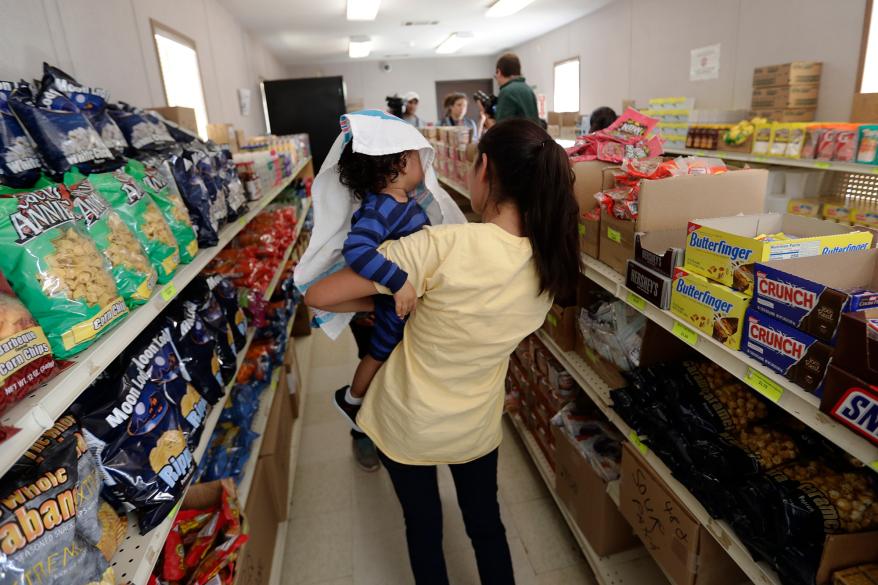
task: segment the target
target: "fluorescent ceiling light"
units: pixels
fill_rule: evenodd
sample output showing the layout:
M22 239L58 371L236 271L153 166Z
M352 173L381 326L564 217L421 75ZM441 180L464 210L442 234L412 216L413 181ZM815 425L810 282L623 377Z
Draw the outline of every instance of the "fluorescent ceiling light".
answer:
M486 16L490 18L496 18L509 16L518 12L533 2L535 0L498 0L486 11Z
M347 0L347 20L354 21L368 21L375 20L380 6L380 0Z
M441 43L436 49L436 53L441 54L449 54L457 52L461 48L473 39L472 33L466 32L457 32L452 34Z
M372 48L372 41L370 37L366 36L354 36L349 38L349 57L355 59L368 57Z

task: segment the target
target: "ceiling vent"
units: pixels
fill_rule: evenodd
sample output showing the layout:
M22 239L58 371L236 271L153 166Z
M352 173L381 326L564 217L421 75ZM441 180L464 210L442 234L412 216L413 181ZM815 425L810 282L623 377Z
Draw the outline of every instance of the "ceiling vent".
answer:
M435 20L423 20L421 21L405 21L402 23L404 27L429 26L435 26L439 24L439 21Z

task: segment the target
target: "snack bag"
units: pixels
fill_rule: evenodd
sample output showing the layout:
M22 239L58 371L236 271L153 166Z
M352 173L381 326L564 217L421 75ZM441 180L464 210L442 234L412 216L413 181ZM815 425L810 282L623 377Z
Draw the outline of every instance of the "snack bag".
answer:
M790 129L789 138L784 156L791 158L801 158L806 138L806 130L808 125L804 123L793 123L789 125Z
M856 155L856 151L858 132L858 126L853 124L840 127L836 139L836 148L834 156L834 160L845 162L849 162L853 161Z
M222 306L212 291L205 277L199 275L188 285L184 295L184 299L193 303L199 316L214 335L216 340L216 355L219 362L222 384L230 384L234 378L237 370L237 352L233 332L227 320L226 314Z
M217 355L217 335L204 321L199 313L197 304L189 300L182 300L175 303L169 311L169 318L174 326L174 342L179 351L184 364L192 379L192 383L197 390L212 406L224 395L223 379L220 372L220 361Z
M77 531L80 517L78 458L82 455L79 429L73 416L63 416L18 460L0 481L0 531L2 546L0 557L0 582L7 584L71 585L77 583L99 582L109 565L98 549Z
M785 156L790 139L791 128L791 124L776 123L772 127L771 140L768 153L773 156Z
M168 132L166 127L156 116L123 102L119 102L115 104L109 104L107 111L122 132L131 150L129 154L139 154L139 151L162 150L176 143Z
M773 132L773 124L769 123L759 124L755 125L752 153L756 155L765 155L769 154L771 144L771 140Z
M0 198L0 268L9 280L17 295L29 309L45 333L56 357L68 357L84 349L128 313L104 258L98 251L93 240L78 228L73 200L67 187L62 184L54 185L13 197Z
M150 196L161 212L172 232L178 245L180 254L180 262L184 264L191 263L198 251L197 236L192 225L189 215L179 193L171 191L163 175L155 168L146 166L137 160L132 159L127 162L126 170L144 189Z
M130 308L144 303L151 297L157 281L157 274L139 241L106 199L96 192L90 181L74 171L64 176L72 197L79 221L80 228L89 235L110 266L110 270L120 294Z
M123 154L127 146L125 138L119 128L107 112L107 101L110 95L107 91L100 88L84 87L64 72L44 62L43 66L44 74L44 84L66 95L79 109L91 123L105 144L114 155L118 156Z
M0 272L0 361L5 365L0 374L0 414L20 400L33 388L39 387L53 375L55 364L46 336L23 304L19 301L5 277Z
M219 223L211 213L211 199L204 181L192 161L184 157L174 155L165 163L169 168L179 191L188 210L192 224L196 231L199 246L204 247L215 246L218 242Z
M41 161L32 142L8 106L9 95L14 91L16 84L8 81L0 81L0 184L18 188L27 188L33 185L40 176Z
M210 275L206 280L208 286L222 307L233 338L236 352L240 351L245 347L248 324L246 316L240 305L235 287L229 279L220 275Z
M816 158L819 144L822 137L826 130L824 127L816 125L810 125L806 127L805 139L801 153L801 159L812 159Z
M157 205L152 200L138 182L124 170L120 169L110 173L95 174L88 177L97 192L106 199L137 238L157 273L159 284L169 282L179 264L179 250L175 238Z
M601 132L609 137L624 144L632 144L646 139L658 123L658 120L645 115L632 108L628 107L610 126Z
M51 87L49 81L44 79L36 93L27 84L19 84L8 98L8 106L37 146L48 168L60 176L76 164L84 173L96 172L113 161L114 157L88 119L67 96Z
M878 125L861 125L859 131L859 140L856 158L856 163L867 164L878 164Z

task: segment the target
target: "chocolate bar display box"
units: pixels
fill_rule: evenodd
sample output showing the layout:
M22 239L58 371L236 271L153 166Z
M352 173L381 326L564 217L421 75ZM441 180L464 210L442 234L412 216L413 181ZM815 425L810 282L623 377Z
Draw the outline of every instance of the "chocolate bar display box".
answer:
M823 255L838 255L842 253L868 249L872 241L872 233L867 230L816 219L787 214L768 213L707 219L695 219L689 222L686 246L684 268L749 295L753 294L753 263ZM772 240L759 236L775 236Z
M833 347L793 327L756 310L751 306L745 315L741 351L810 392L819 396L822 390L824 379L834 351Z
M878 444L878 388L867 383L855 375L836 366L830 366L825 383L820 408L847 426L855 432L865 437L873 443Z
M633 260L628 260L626 276L626 287L638 295L661 309L669 309L672 283L671 278L648 268Z
M753 304L760 311L797 328L805 333L829 343L834 342L843 313L878 307L878 249L860 251L830 256L817 256L756 264L754 271L755 281Z
M674 269L682 265L686 238L686 230L680 229L676 230L662 230L636 234L635 239L635 260L641 265L669 278L673 277Z

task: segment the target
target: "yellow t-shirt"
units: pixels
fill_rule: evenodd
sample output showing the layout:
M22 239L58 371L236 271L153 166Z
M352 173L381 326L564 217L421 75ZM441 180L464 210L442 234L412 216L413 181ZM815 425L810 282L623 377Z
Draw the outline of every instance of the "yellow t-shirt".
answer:
M529 239L512 235L494 224L466 224L428 227L408 237L381 245L380 252L405 270L420 299L407 324L403 339L373 380L356 421L387 457L405 464L463 463L481 457L499 446L502 436L501 420L504 402L504 386L509 357L521 340L541 325L552 302L548 294L538 295L538 280Z

